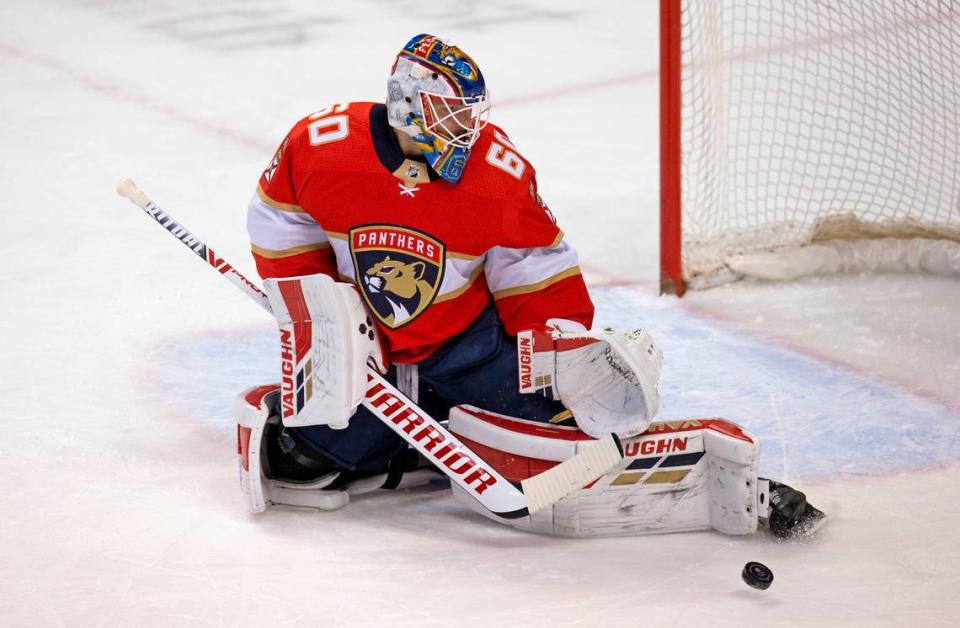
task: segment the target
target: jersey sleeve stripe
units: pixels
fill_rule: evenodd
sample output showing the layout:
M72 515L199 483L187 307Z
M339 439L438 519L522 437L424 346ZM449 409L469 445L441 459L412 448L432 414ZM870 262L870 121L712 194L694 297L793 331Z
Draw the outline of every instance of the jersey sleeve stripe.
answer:
M437 303L454 299L458 297L464 293L472 286L483 271L483 265L479 264L469 276L464 284L458 288L449 292L439 295L435 298L434 303Z
M560 246L564 238L564 234L562 230L558 230L557 236L554 240L548 247L552 249Z
M279 211L297 213L305 213L304 209L298 205L278 202L270 198L263 189L261 185L257 185L257 195L263 203Z
M252 251L263 258L274 259L293 256L307 252L330 248L330 242L319 242L321 243L310 244L293 247L281 250L271 250L255 245L251 245Z
M564 279L582 274L579 266L574 267L567 269L536 283L523 286L519 286L494 292L492 293L495 300L518 295L537 292Z
M328 244L328 236L313 217L306 213L295 213L279 211L263 202L258 195L253 195L248 206L247 221L247 228L251 243L255 247L266 251L285 252L295 248ZM287 256L295 254L286 252Z
M488 284L492 293L496 295L502 293L506 295L508 290L521 289L520 295L530 286L535 286L573 268L577 268L579 264L576 252L566 241L555 247L526 249L503 247L495 247L487 252L485 267Z

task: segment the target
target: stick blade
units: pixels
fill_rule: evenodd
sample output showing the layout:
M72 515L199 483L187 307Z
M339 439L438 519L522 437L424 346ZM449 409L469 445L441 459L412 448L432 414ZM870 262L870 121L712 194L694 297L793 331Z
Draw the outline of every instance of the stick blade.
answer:
M531 514L549 506L603 475L623 459L623 452L619 440L612 434L592 444L582 452L544 472L522 481L521 486L524 494L527 498L527 509Z

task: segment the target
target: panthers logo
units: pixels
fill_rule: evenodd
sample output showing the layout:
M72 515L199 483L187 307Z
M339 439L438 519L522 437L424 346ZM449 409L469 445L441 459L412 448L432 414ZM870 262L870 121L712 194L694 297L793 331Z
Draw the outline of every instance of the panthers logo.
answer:
M385 325L391 328L397 328L411 322L426 310L436 297L442 279L444 260L444 245L433 237L407 228L384 225L353 228L350 233L350 243L357 283L372 313Z
M397 327L418 314L428 305L433 293L432 286L423 278L426 266L421 260L406 264L387 257L383 260L367 270L363 280L368 291L374 294L383 294L393 312L383 320L392 327Z

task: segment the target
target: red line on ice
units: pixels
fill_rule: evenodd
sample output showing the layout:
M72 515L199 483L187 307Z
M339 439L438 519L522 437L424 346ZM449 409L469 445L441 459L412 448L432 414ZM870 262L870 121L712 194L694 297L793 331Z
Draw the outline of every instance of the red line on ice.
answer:
M79 85L119 101L135 104L147 109L163 114L173 119L204 131L212 135L265 152L275 150L273 145L258 138L249 136L238 130L182 111L172 106L158 102L132 90L127 86L98 78L70 66L58 60L4 43L0 43L0 54L4 54L30 64L44 67L66 75Z

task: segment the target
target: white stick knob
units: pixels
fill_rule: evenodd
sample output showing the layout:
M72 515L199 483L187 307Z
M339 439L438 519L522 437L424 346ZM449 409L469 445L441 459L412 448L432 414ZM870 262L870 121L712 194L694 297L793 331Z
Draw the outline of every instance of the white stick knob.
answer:
M145 193L138 188L131 179L126 179L117 184L116 189L118 194L130 200L137 205L145 209L150 200Z

